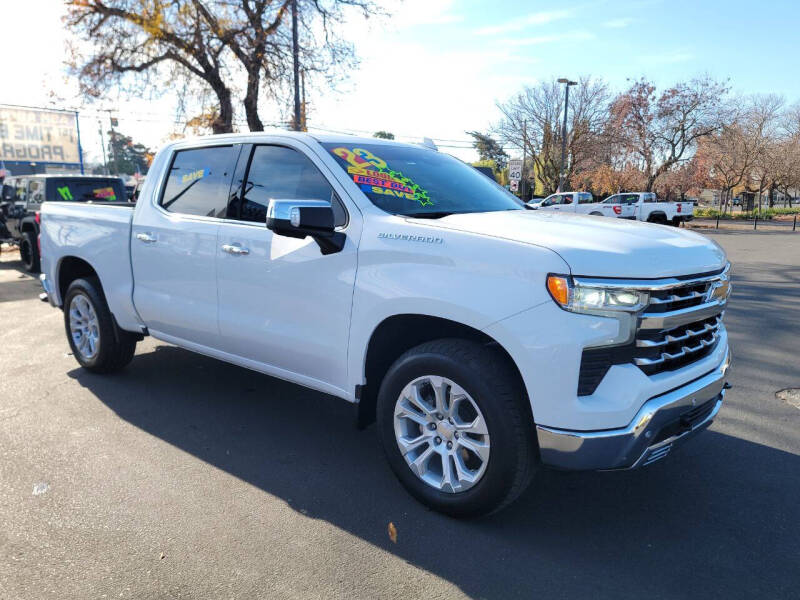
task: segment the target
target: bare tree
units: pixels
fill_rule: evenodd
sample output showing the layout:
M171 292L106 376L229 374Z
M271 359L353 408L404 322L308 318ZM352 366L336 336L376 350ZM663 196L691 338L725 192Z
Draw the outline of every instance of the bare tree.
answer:
M753 189L757 189L758 206L760 211L762 203L762 196L765 191L770 190L770 207L774 202L774 188L777 180L779 142L778 135L784 102L781 97L773 95L755 96L750 99L744 115L744 130L750 139L749 143L753 153L753 160L747 184L755 184Z
M159 1L137 0L71 0L65 22L91 49L90 55L84 55L78 46L74 46L70 63L73 71L78 75L83 93L97 98L111 88L124 82L131 85L134 92L140 92L145 89L156 90L161 93L174 90L174 79L179 76L198 79L210 88L216 97L217 105L213 113L212 130L216 133L231 132L233 127L233 101L224 64L225 44L214 35L195 3L190 0L163 0ZM173 85L158 88L172 78Z
M558 185L561 154L561 125L564 107L564 87L554 80L532 87L528 87L505 103L499 103L498 107L504 117L492 129L504 145L522 150L529 156L533 166L533 176L547 193L555 191ZM605 126L610 95L606 82L588 77L582 77L571 96L568 119L566 180L571 181L574 174L589 164L597 146L597 140Z
M680 162L690 159L696 149L698 141L719 131L730 118L723 101L728 89L726 84L705 77L679 83L657 95L655 85L645 79L638 80L625 92L619 95L611 104L609 133L618 148L637 162L646 176L646 191L652 190L658 177L667 172Z
M77 51L72 63L85 93L97 97L115 84L130 83L133 90L174 90L175 74L203 82L216 95L217 106L209 112L213 117L212 129L216 133L232 131L234 116L232 81L245 81L243 105L248 127L255 132L264 129L259 113L259 96L264 89L275 101L285 95L293 82L293 44L292 29L287 16L293 0L71 0L66 24L79 34L91 49L87 55ZM347 15L354 11L366 18L383 13L371 0L295 0L298 10L300 30L300 69L304 77L320 76L330 87L344 79L349 69L357 63L353 46L338 34Z

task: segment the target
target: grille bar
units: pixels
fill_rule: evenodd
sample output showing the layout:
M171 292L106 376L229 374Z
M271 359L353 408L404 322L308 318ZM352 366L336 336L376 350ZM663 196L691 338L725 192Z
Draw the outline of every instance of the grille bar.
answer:
M714 345L718 339L719 335L716 331L710 340L700 339L698 345L693 347L683 346L679 351L674 353L664 352L657 358L634 358L634 363L639 366L651 366L661 364L669 360L675 360L683 357L689 354L695 353Z
M694 299L702 298L705 294L695 291L685 295L681 296L677 294L672 294L669 296L664 298L652 297L651 296L649 304L662 304L679 302L686 301Z
M640 339L636 339L636 346L645 348L666 346L670 344L688 340L691 338L703 335L711 331L716 332L719 328L721 321L721 316L716 316L713 323L707 323L701 324L701 328L697 330L692 329L687 327L684 335L674 335L668 332L662 340Z

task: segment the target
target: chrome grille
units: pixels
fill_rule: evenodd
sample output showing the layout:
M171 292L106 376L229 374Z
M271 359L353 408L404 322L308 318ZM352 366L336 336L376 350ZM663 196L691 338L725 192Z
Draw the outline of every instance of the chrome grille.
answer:
M638 351L634 358L634 363L649 374L682 367L703 357L715 346L719 338L719 332L722 318L722 313L696 322L666 330L639 330L635 343Z
M711 353L718 343L722 329L722 321L727 300L729 289L730 265L717 272L684 277L655 280L600 280L588 278L575 278L580 284L606 288L632 289L646 291L649 296L648 305L637 315L633 339L623 345L588 348L583 350L578 382L578 396L584 396L593 394L611 367L617 364L633 364L648 375L679 369L699 360Z
M708 355L718 342L727 297L721 299L712 297L715 288L728 283L729 273L727 268L721 272L703 277L693 277L685 281L678 281L669 287L660 286L651 290L649 304L640 318L635 340L635 350L632 362L649 375L683 367Z

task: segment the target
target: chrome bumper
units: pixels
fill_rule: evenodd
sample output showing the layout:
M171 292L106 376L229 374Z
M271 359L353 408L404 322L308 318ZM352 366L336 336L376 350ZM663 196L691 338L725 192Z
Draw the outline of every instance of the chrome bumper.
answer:
M710 373L675 390L650 399L642 407L628 426L620 429L597 431L572 431L536 425L542 462L548 466L572 470L600 470L637 468L651 463L666 456L675 445L684 441L709 426L722 406L726 388L725 379L730 362L730 354L728 350L723 361ZM700 409L708 404L693 421L691 417L693 409Z

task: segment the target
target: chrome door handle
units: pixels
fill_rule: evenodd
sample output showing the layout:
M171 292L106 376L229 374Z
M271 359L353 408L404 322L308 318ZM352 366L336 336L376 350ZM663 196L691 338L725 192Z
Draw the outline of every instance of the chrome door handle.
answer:
M223 251L233 255L245 255L249 254L249 249L245 248L238 245L225 244L221 247Z
M137 239L145 243L153 243L157 241L156 237L149 233L139 233L135 235Z

